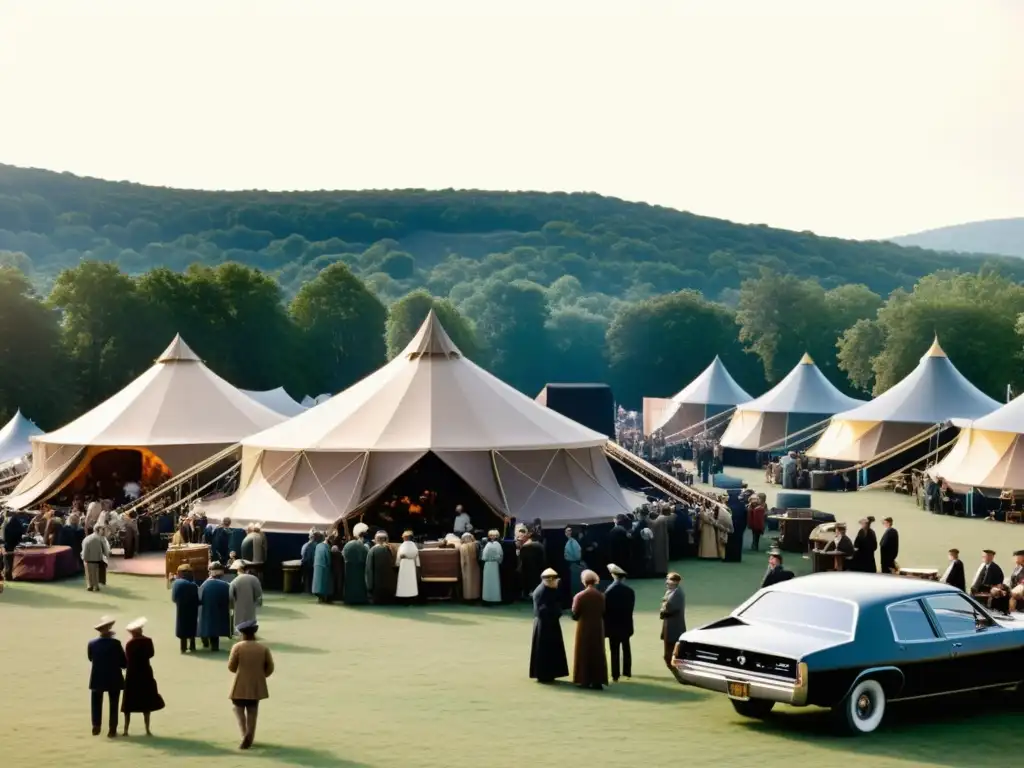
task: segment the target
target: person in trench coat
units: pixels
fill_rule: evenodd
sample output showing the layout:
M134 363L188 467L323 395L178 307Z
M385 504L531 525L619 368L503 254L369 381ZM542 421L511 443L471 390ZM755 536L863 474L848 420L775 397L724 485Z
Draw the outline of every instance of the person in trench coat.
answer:
M585 570L582 576L583 590L575 595L572 606L572 617L577 622L575 636L573 668L573 682L580 687L601 690L608 682L608 671L604 640L604 624L605 596L596 588L600 578L593 570Z
M198 587L194 582L191 566L186 563L178 567L178 574L172 585L171 597L176 606L176 635L180 642L180 650L183 654L187 650L196 651L195 641L198 627L199 609L200 604Z
M542 581L533 592L534 619L530 661L530 677L541 683L550 683L569 674L563 638L559 621L562 611L558 589L559 577L557 571L548 567L541 575Z
M232 702L236 718L242 737L239 748L245 750L251 747L255 737L259 703L269 697L267 680L273 673L275 668L271 650L256 640L258 625L255 621L245 621L237 625L236 629L243 638L232 647L228 662L228 668L235 676L229 697Z

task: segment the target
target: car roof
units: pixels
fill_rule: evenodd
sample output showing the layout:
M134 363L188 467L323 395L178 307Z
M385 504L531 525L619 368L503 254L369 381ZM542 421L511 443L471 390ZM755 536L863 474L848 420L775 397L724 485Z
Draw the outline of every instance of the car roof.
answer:
M770 588L770 591L801 593L847 600L863 605L886 604L899 600L948 593L960 593L959 589L939 582L891 575L843 572L823 572L809 575L779 583Z

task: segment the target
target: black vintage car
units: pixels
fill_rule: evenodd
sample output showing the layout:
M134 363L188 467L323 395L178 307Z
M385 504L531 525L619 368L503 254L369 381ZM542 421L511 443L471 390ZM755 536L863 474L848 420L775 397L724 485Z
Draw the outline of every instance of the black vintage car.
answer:
M920 699L973 690L1014 688L1024 700L1024 619L992 615L962 591L940 583L895 576L842 572L808 575L760 590L728 617L683 634L675 647L674 672L682 683L728 694L738 714L755 718L767 717L776 702L831 708L839 724L851 734L871 733L882 723L887 702Z

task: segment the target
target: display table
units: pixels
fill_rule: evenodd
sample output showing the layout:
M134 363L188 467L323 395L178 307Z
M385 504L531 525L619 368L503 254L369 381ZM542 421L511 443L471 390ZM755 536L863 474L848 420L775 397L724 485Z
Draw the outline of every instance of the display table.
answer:
M283 586L284 593L302 592L301 573L302 560L291 560L282 562Z
M165 574L167 578L168 589L172 578L176 577L178 568L185 563L191 566L194 581L199 582L203 581L208 577L209 569L210 546L205 544L190 544L177 547L169 547L165 556Z
M52 547L20 547L15 550L12 576L15 581L50 581L75 575L81 570L72 550L69 546L54 546Z
M808 549L811 533L820 523L812 517L812 510L792 510L782 515L775 514L769 515L766 519L777 521L779 529L778 546L781 550L788 552L805 553Z
M423 586L424 594L428 597L437 597L445 599L451 599L457 594L461 583L461 563L460 550L456 548L440 548L435 546L421 549L419 553L420 559L420 581Z
M816 549L811 551L812 557L812 571L816 573L828 571L841 571L845 570L846 555L840 551L832 551L826 552Z

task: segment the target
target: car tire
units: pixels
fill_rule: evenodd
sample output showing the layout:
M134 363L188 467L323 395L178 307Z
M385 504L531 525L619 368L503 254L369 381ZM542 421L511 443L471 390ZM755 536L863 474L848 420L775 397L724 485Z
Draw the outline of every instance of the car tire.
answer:
M774 706L775 701L759 699L752 699L747 701L731 700L732 705L737 714L747 718L758 719L763 719L769 716Z
M844 732L850 735L862 735L874 732L881 724L885 714L887 699L884 688L878 680L870 678L858 680L847 696L832 710L838 724Z

